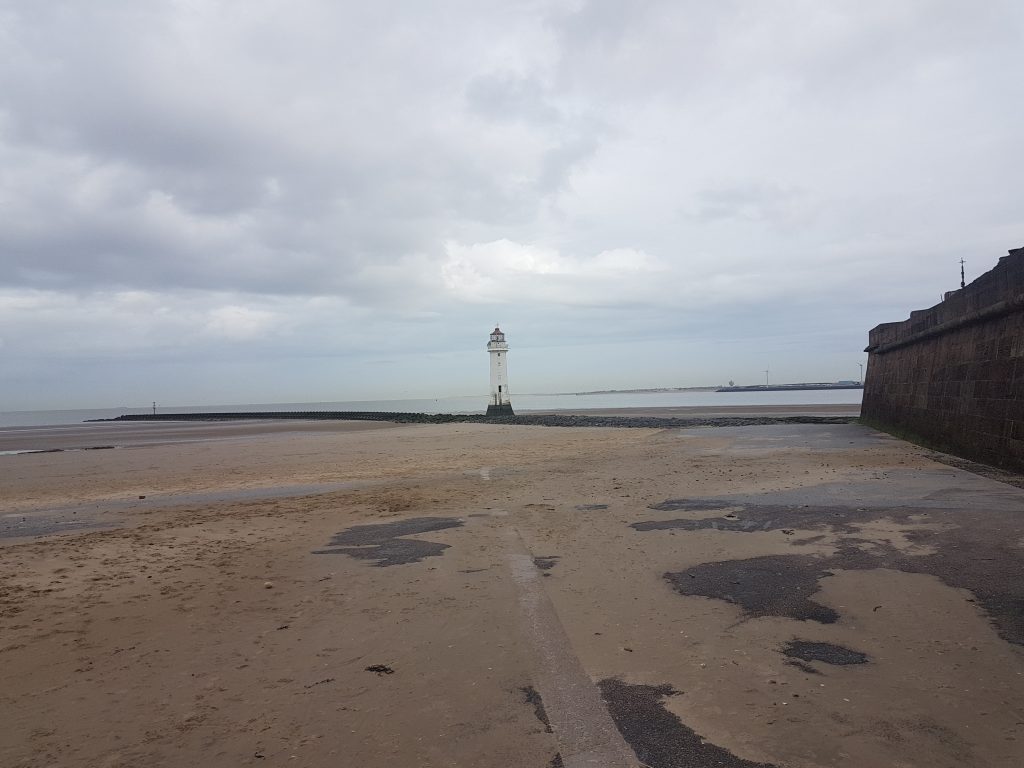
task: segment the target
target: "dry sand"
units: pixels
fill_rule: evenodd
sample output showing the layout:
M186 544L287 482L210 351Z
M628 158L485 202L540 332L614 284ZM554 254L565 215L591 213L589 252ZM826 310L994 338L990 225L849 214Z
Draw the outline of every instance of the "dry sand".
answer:
M917 448L852 425L676 430L301 423L250 425L92 425L47 438L50 448L118 444L124 448L0 456L0 766L30 766L571 766L1006 767L1024 765L1024 578L1024 491L932 462ZM783 654L798 639L830 654L864 653L865 663L843 666ZM835 615L832 624L792 616L806 605Z

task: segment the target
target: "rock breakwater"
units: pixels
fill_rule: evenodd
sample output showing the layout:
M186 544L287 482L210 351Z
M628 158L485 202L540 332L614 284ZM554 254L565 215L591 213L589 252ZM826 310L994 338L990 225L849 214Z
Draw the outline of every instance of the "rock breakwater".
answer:
M385 412L297 411L272 412L236 412L122 415L116 418L94 421L133 421L137 422L275 420L351 420L433 424L458 423L486 423L534 426L571 427L656 428L729 427L792 424L843 424L856 422L858 418L851 416L773 416L699 417L614 416L571 414L539 414L502 417L488 417L482 414L440 414Z

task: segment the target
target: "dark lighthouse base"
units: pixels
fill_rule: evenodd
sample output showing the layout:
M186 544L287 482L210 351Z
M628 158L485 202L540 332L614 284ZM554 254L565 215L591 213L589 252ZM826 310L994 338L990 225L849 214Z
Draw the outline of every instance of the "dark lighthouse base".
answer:
M504 403L499 405L493 404L488 405L486 413L486 417L496 417L515 416L514 412L510 403Z

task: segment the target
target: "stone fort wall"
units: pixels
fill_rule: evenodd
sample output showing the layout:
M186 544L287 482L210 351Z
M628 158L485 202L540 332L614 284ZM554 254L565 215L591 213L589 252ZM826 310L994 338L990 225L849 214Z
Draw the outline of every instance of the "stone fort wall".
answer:
M1024 471L1024 247L1010 251L995 267L961 290L950 292L942 302L929 309L912 312L907 321L879 325L870 331L862 417L866 423L958 455L1011 470Z

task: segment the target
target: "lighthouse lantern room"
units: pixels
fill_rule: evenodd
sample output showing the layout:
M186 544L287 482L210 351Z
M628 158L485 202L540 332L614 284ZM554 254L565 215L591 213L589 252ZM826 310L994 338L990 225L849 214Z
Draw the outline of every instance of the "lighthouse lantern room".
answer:
M507 358L508 346L503 333L497 325L490 335L487 347L490 359L490 398L486 414L488 416L514 416L510 400L507 371Z

